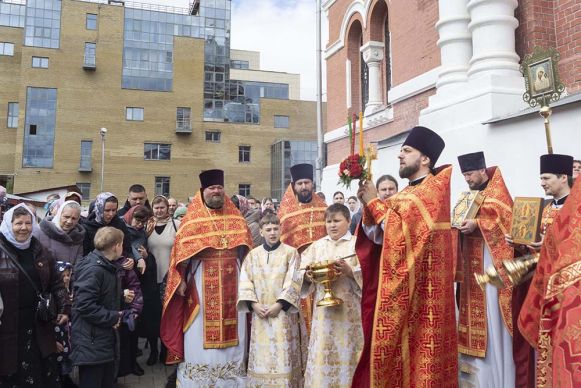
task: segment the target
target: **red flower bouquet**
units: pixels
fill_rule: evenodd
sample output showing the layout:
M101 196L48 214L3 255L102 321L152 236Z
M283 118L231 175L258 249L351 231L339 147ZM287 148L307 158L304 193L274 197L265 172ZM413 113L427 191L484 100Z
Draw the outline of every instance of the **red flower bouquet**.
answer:
M365 168L366 159L364 155L352 154L343 160L340 165L339 170L339 183L343 184L347 188L349 188L353 179L364 180L368 178L368 172Z

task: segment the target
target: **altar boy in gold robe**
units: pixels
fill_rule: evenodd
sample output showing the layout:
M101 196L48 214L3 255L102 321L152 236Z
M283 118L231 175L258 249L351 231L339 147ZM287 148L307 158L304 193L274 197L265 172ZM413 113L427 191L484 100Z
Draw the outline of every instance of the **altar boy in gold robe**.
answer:
M281 242L280 220L273 214L265 214L260 223L260 232L265 242L262 246L254 248L245 259L241 269L239 285L238 310L253 312L251 328L248 367L246 387L291 387L295 388L303 386L303 362L300 348L301 342L298 323L299 319L298 309L300 298L298 281L293 281L293 274L297 274L299 259L298 250Z
M355 253L355 237L349 232L350 218L349 208L341 204L333 204L325 211L325 221L327 236L316 241L302 253L299 274L304 274L300 296L305 297L314 292L314 306L305 377L305 387L351 387L352 379L363 345L363 334L361 322L361 294L362 280L360 264ZM331 261L333 269L340 275L331 285L334 296L342 300L342 304L335 306L320 307L316 303L323 298L324 289L321 284L313 283L311 265L322 261Z

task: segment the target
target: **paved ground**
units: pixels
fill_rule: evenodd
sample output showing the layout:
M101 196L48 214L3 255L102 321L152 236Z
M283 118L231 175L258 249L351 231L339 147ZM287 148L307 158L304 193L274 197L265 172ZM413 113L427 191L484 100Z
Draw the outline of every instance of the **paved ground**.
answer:
M138 358L138 364L145 370L145 374L142 376L129 375L118 379L118 383L117 388L164 388L166 383L167 376L172 373L175 367L165 366L164 364L158 363L153 366L148 366L146 362L149 355L149 349L144 349L145 341L144 339L140 339L139 346L143 351L143 355ZM76 375L73 379L76 380Z
M149 355L149 349L143 349L143 355L138 360L139 365L144 369L145 374L142 376L129 375L118 379L118 388L164 388L166 383L167 376L173 372L174 367L165 366L164 364L158 363L153 366L147 366L146 361ZM143 348L143 342L140 342L140 348Z

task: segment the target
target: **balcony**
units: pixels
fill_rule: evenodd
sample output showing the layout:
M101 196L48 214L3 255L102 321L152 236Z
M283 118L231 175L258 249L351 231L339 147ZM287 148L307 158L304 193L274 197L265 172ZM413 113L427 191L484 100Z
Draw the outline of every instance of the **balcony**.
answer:
M183 110L178 110L178 116L176 122L176 133L183 134L191 134L192 130L190 118L189 109L189 107L187 111L182 111L186 108L178 108Z

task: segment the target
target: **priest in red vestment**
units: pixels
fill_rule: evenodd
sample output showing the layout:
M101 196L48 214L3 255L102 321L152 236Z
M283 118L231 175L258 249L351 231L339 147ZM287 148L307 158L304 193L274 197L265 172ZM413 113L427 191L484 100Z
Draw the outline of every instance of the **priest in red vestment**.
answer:
M554 154L541 155L541 181L546 190L554 190L550 193L555 199L544 208L542 219L542 228L544 237L542 242L541 255L525 299L518 316L518 327L520 332L532 347L539 349L540 340L539 336L542 317L542 311L549 278L555 273L554 265L559 255L557 241L554 237L547 239L561 211L569 200L570 193L569 184L571 180L573 161L573 156ZM537 382L539 381L538 368L537 364ZM552 187L561 188L558 192ZM537 360L541 359L539 354Z
M484 199L474 219L466 219L458 229L460 233L460 248L458 252L457 277L459 292L458 342L460 357L460 385L477 386L515 387L515 367L512 355L512 343L513 321L511 305L512 299L512 287L502 264L503 260L514 258L514 250L505 240L504 235L511 227L513 201L498 167L487 168L483 151L458 156L459 167L470 190L477 190ZM494 267L504 283L505 288L487 287L483 291L477 283L473 273L483 273L490 266Z
M384 202L379 200L373 182L365 182L359 189L358 195L365 207L362 229L366 238L360 232L356 248L361 264L364 282L362 304L365 343L363 353L353 379L353 387L456 387L458 383L457 341L455 317L454 286L455 264L452 252L450 217L450 191L451 165L433 168L445 145L441 137L426 127L414 127L402 146L399 156L400 166L399 171L400 177L409 179L410 185ZM382 244L380 256L373 255L374 249L369 246L374 243Z
M514 288L513 297L513 314L514 322L513 351L516 369L516 387L535 385L535 357L534 350L537 346L540 305L546 280L544 259L536 268L533 280L530 279ZM545 207L542 214L541 229L542 236L546 235L550 229L556 216L565 203L569 195L573 162L573 156L558 154L545 154L540 157L540 181L546 195L554 197ZM527 248L539 253L545 238L541 241L533 244ZM529 311L519 318L521 311Z
M327 205L323 199L315 195L313 177L313 165L304 163L292 166L290 170L292 180L281 201L278 213L281 225L281 242L294 247L301 253L312 243L326 236L325 219L325 212ZM310 326L312 315L312 296L301 300L301 312L304 318L307 333L310 333Z
M239 264L252 245L252 238L244 218L229 198L224 192L224 174L222 170L209 170L200 174L201 189L192 200L178 230L171 255L161 321L160 336L168 350L167 363L178 364L177 376L180 387L214 386L219 387L245 387L246 335L245 312L239 313L236 308L238 287Z

